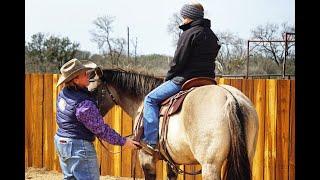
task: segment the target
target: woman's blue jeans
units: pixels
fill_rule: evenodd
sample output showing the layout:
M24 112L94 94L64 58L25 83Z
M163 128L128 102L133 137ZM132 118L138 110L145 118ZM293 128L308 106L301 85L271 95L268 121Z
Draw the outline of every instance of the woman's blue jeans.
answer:
M144 102L143 118L144 128L144 135L142 139L147 143L151 145L153 145L157 144L158 140L159 132L159 117L160 103L162 102L169 97L177 93L181 90L181 85L176 84L170 80L165 82L153 90L145 97Z
M56 134L54 137L54 142L56 150L59 156L60 166L63 173L64 177L63 179L68 180L99 180L100 176L98 165L97 156L93 143L85 140L60 137Z

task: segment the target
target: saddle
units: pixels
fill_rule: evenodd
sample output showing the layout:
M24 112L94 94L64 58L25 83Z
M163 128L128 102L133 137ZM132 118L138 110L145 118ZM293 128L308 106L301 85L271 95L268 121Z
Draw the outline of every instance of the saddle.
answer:
M196 77L198 78L193 78L185 82L182 86L181 91L174 95L168 98L161 103L160 114L160 119L162 116L162 121L161 134L160 134L158 147L156 148L157 152L155 152L146 147L146 145L142 144L142 149L149 154L157 156L157 158L161 160L163 159L172 163L173 161L168 152L166 148L165 144L167 137L167 133L169 120L171 115L178 113L181 109L184 100L188 93L189 93L196 88L201 86L208 85L217 85L216 81L212 78L204 77ZM142 117L143 111L141 111L139 116L136 118L138 118L137 123L134 129L134 140L139 141L141 136L143 132L143 122Z

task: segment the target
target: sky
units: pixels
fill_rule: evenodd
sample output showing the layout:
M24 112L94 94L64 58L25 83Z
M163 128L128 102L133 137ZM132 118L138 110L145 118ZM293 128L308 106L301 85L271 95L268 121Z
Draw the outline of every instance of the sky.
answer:
M114 16L114 21L112 25L113 29L111 36L117 38L123 38L127 39L127 27L130 27L130 39L137 39L138 43L137 52L138 55L155 54L153 53L174 56L175 47L172 42L172 37L168 32L167 28L169 21L173 14L179 12L183 4L190 2L185 0L83 0L25 0L25 41L30 42L32 35L40 32L49 35L53 35L61 37L68 37L71 41L80 43L80 49L94 53L99 53L97 45L91 40L92 38L90 31L94 29L93 21L102 16ZM279 25L284 22L295 25L295 0L198 0L203 6L205 10L205 18L211 19L211 29L215 32L231 32L246 40L250 38L251 30L260 25L264 25L267 23L274 23ZM134 47L130 47L131 51Z

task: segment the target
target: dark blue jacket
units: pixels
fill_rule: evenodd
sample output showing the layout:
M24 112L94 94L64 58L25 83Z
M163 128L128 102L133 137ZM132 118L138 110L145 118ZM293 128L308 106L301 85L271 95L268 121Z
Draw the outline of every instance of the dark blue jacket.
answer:
M75 90L71 88L63 88L60 92L57 99L57 108L56 118L58 126L59 127L56 134L59 136L64 137L79 139L82 139L90 141L94 141L95 137L95 135L89 130L79 121L77 119L75 114L76 106L81 102L85 100L90 100L94 102L95 104L95 99L91 96L89 91L86 89Z
M167 74L166 80L171 80L178 84L182 84L187 80L192 78L201 76L215 78L215 64L214 62L220 48L221 47L218 42L219 40L210 28L211 26L210 20L206 19L200 19L191 22L187 24L181 25L179 28L183 30L183 32L180 37L178 41L177 47L172 61L171 60L170 69Z

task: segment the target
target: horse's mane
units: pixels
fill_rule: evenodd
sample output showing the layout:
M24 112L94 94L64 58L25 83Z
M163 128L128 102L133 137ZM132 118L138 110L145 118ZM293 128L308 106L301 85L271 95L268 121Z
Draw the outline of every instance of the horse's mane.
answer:
M104 69L103 72L103 80L104 80L113 84L123 91L127 92L132 95L138 97L142 97L146 96L149 92L161 84L165 80L161 77L156 77L152 75L144 74L131 70L127 71L120 69Z

